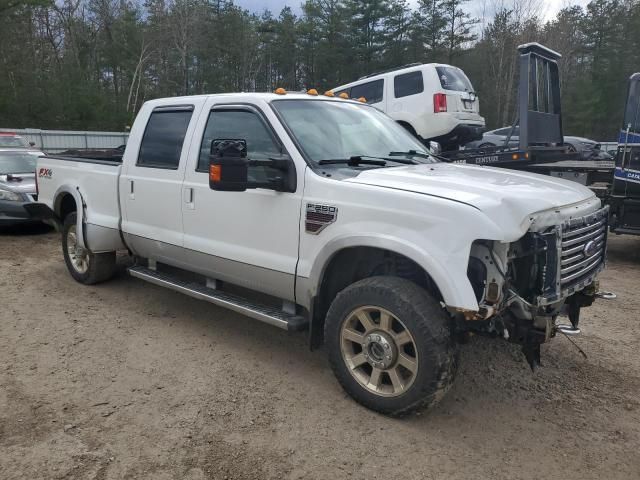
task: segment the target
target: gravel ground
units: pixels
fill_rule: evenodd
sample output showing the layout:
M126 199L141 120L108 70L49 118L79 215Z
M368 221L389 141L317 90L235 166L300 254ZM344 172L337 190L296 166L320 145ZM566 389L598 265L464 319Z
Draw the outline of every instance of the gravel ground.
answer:
M516 346L478 337L462 347L461 371L452 389L439 407L398 421L361 408L344 394L330 372L323 351L309 352L305 334L292 334L121 274L106 284L87 288L74 282L64 267L57 234L38 228L0 234L0 479L336 479L340 478L417 479L640 479L640 237L612 237L609 245L610 266L602 276L602 288L619 294L617 300L601 301L583 313L583 334L576 340L589 356L585 360L564 337L543 346L543 367L532 375Z

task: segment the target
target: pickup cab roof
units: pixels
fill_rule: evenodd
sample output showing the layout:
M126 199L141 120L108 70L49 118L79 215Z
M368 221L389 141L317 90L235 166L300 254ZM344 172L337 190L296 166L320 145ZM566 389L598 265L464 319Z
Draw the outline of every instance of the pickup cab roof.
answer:
M226 100L230 103L233 102L250 103L258 101L263 101L268 103L274 100L288 99L301 100L335 101L359 103L357 101L328 96L321 94L315 95L304 92L287 92L282 94L259 92L245 92L241 93L224 93L186 96L161 98L147 101L146 104L154 107L158 107L168 105L179 105L197 99L201 99L214 98L222 100Z

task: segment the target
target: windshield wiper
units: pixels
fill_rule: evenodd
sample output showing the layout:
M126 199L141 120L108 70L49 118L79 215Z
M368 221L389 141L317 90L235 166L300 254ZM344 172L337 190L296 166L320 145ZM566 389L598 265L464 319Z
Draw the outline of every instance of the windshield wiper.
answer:
M317 163L320 165L343 164L347 164L349 166L358 166L361 164L368 165L385 166L387 162L383 159L367 159L360 156L351 156L350 158L336 159L327 159L321 160Z
M410 150L406 151L393 151L389 153L389 156L405 156L410 158L413 157L425 158L426 159L430 158L433 155L413 150Z

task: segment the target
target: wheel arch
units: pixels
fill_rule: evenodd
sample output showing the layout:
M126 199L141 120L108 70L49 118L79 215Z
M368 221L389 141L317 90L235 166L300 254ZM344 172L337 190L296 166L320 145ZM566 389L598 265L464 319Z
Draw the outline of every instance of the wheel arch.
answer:
M405 244L393 242L382 242L379 237L340 242L339 247L333 248L330 253L321 254L316 258L309 281L311 288L307 293L311 298L310 302L311 306L310 344L313 349L323 343L324 318L332 301L338 293L349 285L364 278L381 275L389 275L408 279L429 291L437 299L449 305L457 305L477 306L473 291L465 275L472 298L460 291L460 283L456 284L441 264L424 252ZM303 296L306 292L297 292Z
M397 123L407 130L410 133L418 138L419 138L419 136L411 123L405 120L397 120Z
M58 188L54 195L53 210L63 224L68 215L75 212L77 216L77 224L78 240L82 247L87 247L84 225L84 204L83 199L78 189L67 185L64 185Z

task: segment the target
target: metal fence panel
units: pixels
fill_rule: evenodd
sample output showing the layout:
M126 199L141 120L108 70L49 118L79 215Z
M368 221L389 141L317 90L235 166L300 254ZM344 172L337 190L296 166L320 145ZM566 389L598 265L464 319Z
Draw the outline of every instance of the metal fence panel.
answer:
M78 131L47 130L35 129L14 129L0 128L0 132L14 132L26 139L29 142L35 143L35 147L49 153L55 153L70 149L84 149L88 148L101 149L114 148L127 143L129 132Z

